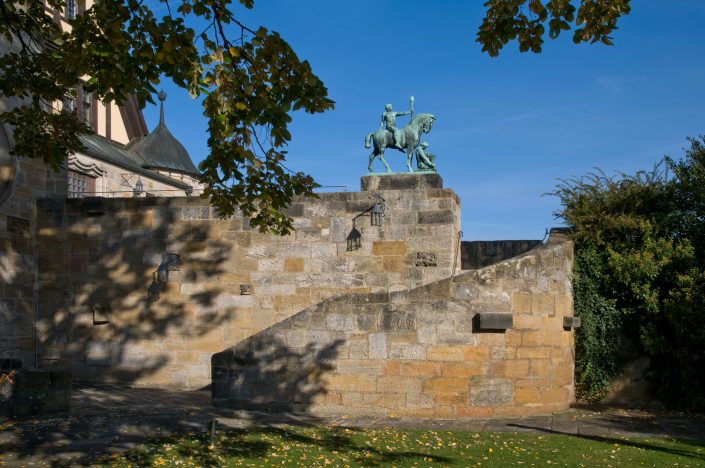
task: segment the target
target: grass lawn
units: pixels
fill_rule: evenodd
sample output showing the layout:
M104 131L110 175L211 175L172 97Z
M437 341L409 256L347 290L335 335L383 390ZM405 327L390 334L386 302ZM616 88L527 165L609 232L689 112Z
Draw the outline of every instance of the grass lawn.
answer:
M216 434L214 447L210 447L210 433L194 433L150 442L129 451L104 460L105 466L311 466L436 466L441 465L464 466L506 466L510 465L539 466L553 465L597 467L624 466L705 466L705 444L659 439L630 439L527 433L487 433L378 429L373 430L315 427L282 426L259 429L220 431Z

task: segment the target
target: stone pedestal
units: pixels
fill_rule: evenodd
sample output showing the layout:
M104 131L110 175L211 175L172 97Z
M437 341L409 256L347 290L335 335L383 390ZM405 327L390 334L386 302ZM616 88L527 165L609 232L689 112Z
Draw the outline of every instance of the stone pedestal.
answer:
M361 191L394 190L434 189L443 189L443 179L438 173L432 172L422 172L420 173L395 173L385 174L387 173L366 175L361 177Z

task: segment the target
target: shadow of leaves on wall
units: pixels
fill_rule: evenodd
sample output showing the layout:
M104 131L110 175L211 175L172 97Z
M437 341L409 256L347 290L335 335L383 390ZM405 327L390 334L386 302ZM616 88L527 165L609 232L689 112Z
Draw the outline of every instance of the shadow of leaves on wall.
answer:
M189 361L195 357L178 354L191 351L193 340L204 339L228 318L228 311L216 309L216 300L224 287L215 280L223 271L222 265L228 254L228 245L218 240L215 232L221 225L209 218L210 209L199 199L105 199L97 207L81 199L49 200L40 203L38 220L39 268L39 325L41 365L70 368L77 379L130 382L169 381L175 383L190 378L208 381L208 369L201 366L203 375L165 372L166 366L178 359ZM171 271L168 283L160 285L160 299L150 302L148 290L165 251L181 256L180 271ZM183 282L198 284L199 290L186 301L179 290Z
M308 344L302 348L291 348L275 335L265 332L241 341L239 345L212 356L213 390L213 399L215 406L226 406L233 409L262 410L273 412L288 412L305 413L314 404L316 397L325 393L325 385L322 376L333 369L338 349L346 340L340 339L321 345Z

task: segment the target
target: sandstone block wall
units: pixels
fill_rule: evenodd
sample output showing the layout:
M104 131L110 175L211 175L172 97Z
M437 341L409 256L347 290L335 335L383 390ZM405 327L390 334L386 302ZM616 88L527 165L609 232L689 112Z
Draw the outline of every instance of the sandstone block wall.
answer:
M213 356L213 402L218 406L303 411L319 414L376 415L445 418L512 416L551 412L567 408L574 395L573 372L573 332L563 328L563 316L572 316L572 243L560 234L554 234L547 244L516 258L409 290L390 292L348 294L330 299L309 308ZM512 328L505 330L484 330L479 327L479 313L509 313L513 320Z
M289 209L296 231L290 236L282 237L255 232L241 216L220 221L206 200L197 198L105 199L97 206L83 200L51 200L41 203L38 223L41 360L46 364L71 367L77 379L114 380L142 385L163 385L197 388L210 384L211 356L321 301L350 292L384 294L412 289L450 276L459 264L459 201L454 193L439 186L440 179L421 188L321 194L319 199L296 199ZM371 226L369 217L358 218L357 227L363 236L360 250L348 251L346 241L354 217L371 206L377 193L385 197L386 213L383 226ZM178 271L171 271L166 285L156 284L154 274L165 252L181 255ZM149 301L150 292L159 294L159 300Z
M34 332L36 260L35 253L36 235L36 199L41 198L66 196L66 171L55 172L39 161L20 158L10 197L0 207L0 359L20 359L25 366L34 363Z

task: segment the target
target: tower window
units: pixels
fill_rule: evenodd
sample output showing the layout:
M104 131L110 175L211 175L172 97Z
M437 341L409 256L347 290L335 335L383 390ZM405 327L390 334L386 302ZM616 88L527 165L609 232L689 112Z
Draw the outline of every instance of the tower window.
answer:
M95 191L95 181L93 177L70 170L68 172L68 198L80 198L89 195Z
M65 12L67 20L68 19L74 19L76 16L76 0L66 0L66 7Z
M94 124L93 119L91 105L92 107L92 93L84 87L82 91L82 114L84 122L91 127Z
M75 108L75 103L74 99L70 97L66 97L63 101L63 107L65 110L69 112L73 112Z

